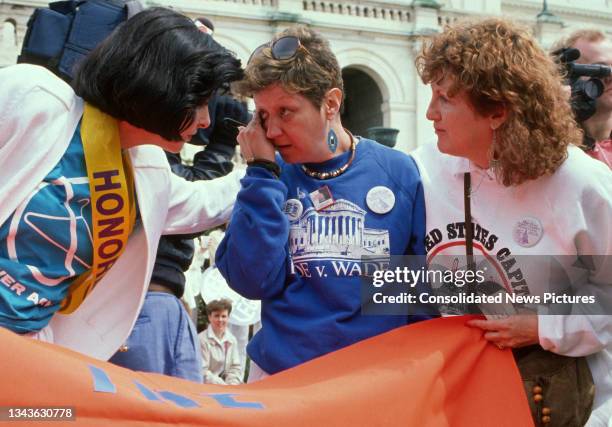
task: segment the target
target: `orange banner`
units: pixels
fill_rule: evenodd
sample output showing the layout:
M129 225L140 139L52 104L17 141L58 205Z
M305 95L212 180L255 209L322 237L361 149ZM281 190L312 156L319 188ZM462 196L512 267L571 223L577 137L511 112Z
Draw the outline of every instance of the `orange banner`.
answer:
M501 351L484 340L480 331L463 325L469 317L453 317L432 320L401 328L359 343L253 384L234 386L220 386L195 383L162 375L136 372L90 358L60 347L24 338L0 328L2 351L0 362L2 420L7 420L8 408L23 407L34 408L71 407L76 419L65 423L70 426L152 426L157 425L204 426L350 426L438 426L467 427L492 425L513 427L533 425L519 375L510 351ZM21 422L13 415L11 425L33 425L35 419L33 415ZM12 415L25 413L12 411Z

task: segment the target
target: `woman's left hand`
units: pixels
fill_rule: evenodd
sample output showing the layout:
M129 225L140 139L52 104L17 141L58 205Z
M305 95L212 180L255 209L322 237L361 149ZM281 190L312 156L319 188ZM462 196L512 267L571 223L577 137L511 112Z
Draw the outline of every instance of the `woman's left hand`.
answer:
M501 349L522 347L539 343L538 326L538 316L534 314L512 315L507 318L491 320L474 319L466 322L468 326L478 328L484 330L484 338L491 342Z

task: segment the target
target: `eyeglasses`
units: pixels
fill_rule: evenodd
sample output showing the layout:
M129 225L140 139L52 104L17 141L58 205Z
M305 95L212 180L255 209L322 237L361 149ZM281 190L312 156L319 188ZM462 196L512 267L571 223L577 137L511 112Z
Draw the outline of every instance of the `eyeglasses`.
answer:
M301 43L298 37L294 36L284 36L272 42L265 43L256 48L250 56L247 62L247 66L254 57L260 54L265 47L270 47L272 58L278 60L285 60L292 59L297 54L298 50L302 49L309 53L309 52Z

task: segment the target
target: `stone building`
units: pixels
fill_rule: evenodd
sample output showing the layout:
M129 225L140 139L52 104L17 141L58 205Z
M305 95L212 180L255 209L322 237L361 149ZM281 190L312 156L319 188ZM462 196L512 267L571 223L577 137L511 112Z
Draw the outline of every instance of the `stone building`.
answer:
M420 82L414 68L414 58L418 50L421 36L439 31L444 24L465 16L500 16L512 18L531 27L543 46L547 47L557 38L577 28L589 26L599 28L612 35L612 0L444 0L397 0L391 1L359 0L143 0L147 6L159 5L170 6L192 17L205 16L213 20L216 28L215 36L218 41L236 53L244 62L254 48L269 40L274 33L294 23L309 24L329 39L342 67L345 80L346 102L343 122L354 134L367 135L367 129L378 126L391 127L399 130L396 148L406 151L434 137L432 126L424 117L430 95L429 89ZM46 5L44 0L0 0L0 67L14 63L25 33L27 21L34 8Z

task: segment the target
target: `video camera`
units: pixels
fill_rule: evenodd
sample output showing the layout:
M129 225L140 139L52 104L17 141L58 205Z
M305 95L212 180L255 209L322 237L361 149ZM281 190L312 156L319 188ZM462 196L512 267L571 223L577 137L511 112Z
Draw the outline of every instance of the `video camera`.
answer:
M578 64L574 62L580 57L580 50L573 48L561 48L552 53L559 64L565 67L567 74L567 81L571 88L571 106L577 121L580 123L591 117L596 111L596 99L604 92L604 85L601 79L612 74L612 68L606 65L588 64ZM587 80L580 77L591 77Z

